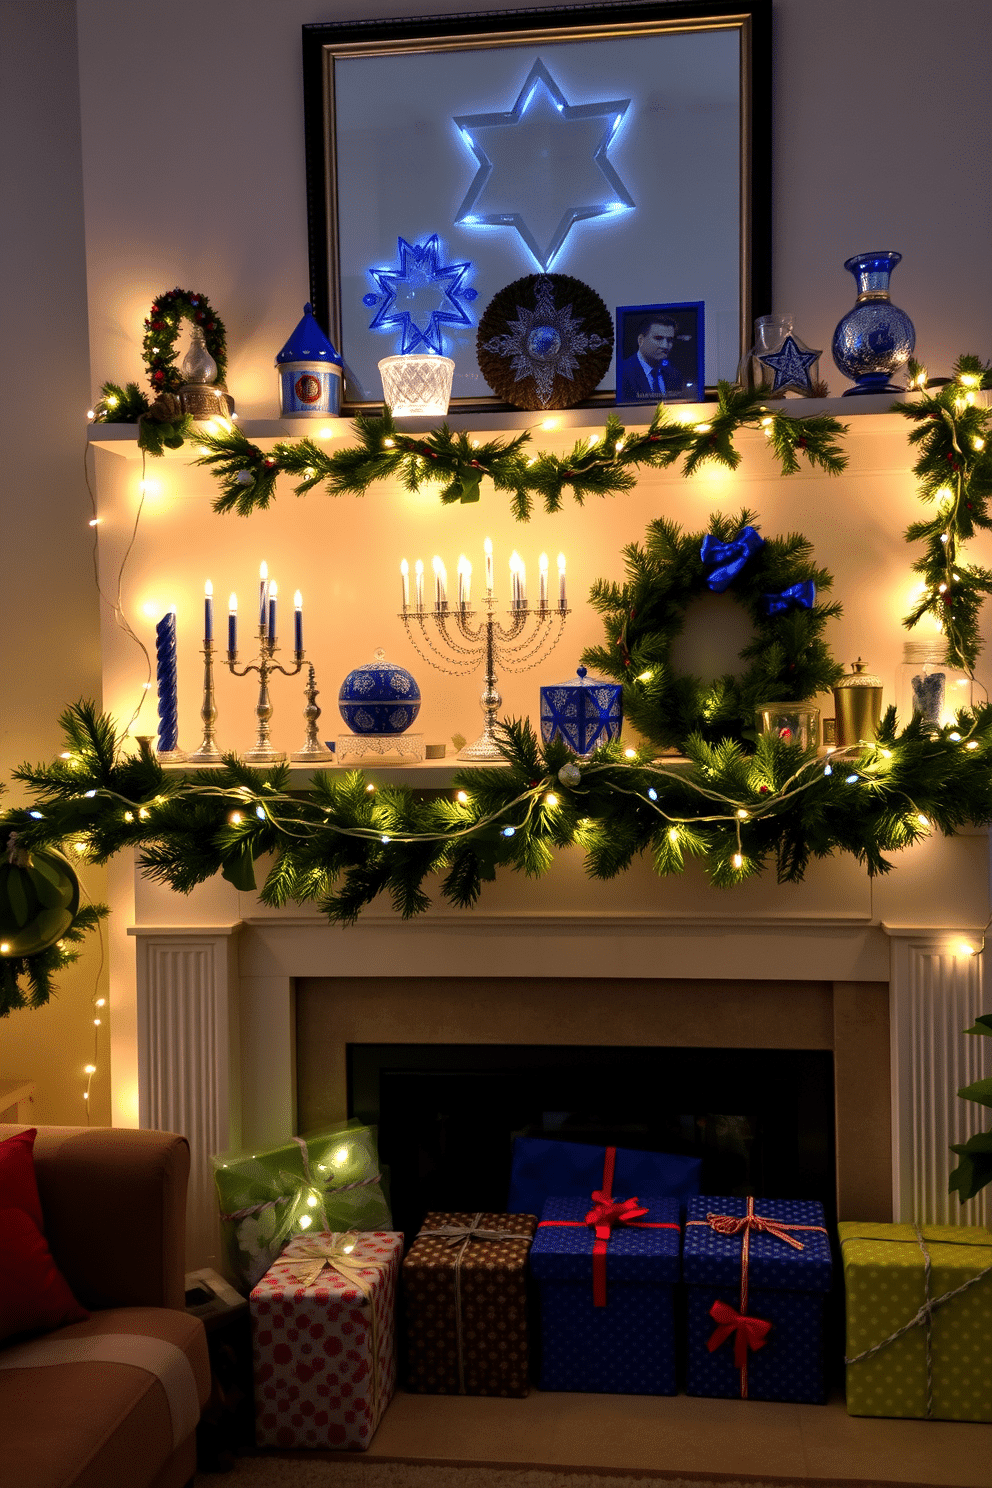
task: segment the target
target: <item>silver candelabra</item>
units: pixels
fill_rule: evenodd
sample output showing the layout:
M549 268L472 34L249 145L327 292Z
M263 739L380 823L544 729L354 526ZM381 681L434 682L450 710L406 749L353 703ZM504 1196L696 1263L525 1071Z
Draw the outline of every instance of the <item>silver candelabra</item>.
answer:
M484 664L485 683L479 699L486 723L478 738L460 750L457 758L475 761L493 761L502 759L495 732L497 716L503 700L497 688L496 664L506 671L519 672L530 669L546 659L560 639L569 610L565 608L563 591L558 608L549 608L545 591L537 608L530 607L514 585L514 595L505 625L495 615L497 600L488 586L481 614L464 599L451 606L446 599L438 597L433 608L424 608L419 592L417 605L410 607L406 602L400 616L408 636L420 656L437 669L451 676L467 675ZM437 631L444 650L432 639L431 628Z
M286 676L294 676L300 673L305 659L301 648L294 653L295 665L290 669L275 661L274 654L277 649L274 636L261 620L258 629L258 660L238 668L236 650L228 650L227 665L233 676L242 677L254 672L259 675L259 694L256 706L257 730L255 744L243 756L249 762L266 763L285 760L286 754L272 748L270 736L270 722L273 712L269 691L269 677L276 672ZM308 699L309 706L313 699Z

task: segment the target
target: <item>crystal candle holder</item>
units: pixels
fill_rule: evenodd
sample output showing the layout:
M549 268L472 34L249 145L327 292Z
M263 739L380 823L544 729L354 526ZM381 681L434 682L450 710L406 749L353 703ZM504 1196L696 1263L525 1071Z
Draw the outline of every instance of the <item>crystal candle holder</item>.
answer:
M433 355L410 355L392 355L379 361L378 366L383 386L384 400L391 410L394 417L427 416L445 416L448 410L455 362L450 358Z

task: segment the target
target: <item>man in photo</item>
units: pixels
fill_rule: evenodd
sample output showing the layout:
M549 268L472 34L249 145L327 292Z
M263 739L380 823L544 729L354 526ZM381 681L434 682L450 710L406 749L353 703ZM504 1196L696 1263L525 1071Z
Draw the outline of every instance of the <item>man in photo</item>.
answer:
M684 377L669 359L676 338L677 328L673 319L666 316L664 312L656 312L642 317L637 329L637 351L623 361L620 371L620 387L618 401L623 402L642 400L661 401L667 396L683 392L685 388Z

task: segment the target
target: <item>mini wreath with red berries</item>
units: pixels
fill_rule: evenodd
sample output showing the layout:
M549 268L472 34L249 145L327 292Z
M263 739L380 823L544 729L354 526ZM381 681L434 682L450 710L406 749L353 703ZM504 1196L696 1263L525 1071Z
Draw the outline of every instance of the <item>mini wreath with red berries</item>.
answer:
M224 324L204 295L177 288L156 297L144 322L143 358L154 393L178 392L184 380L181 370L175 366L175 346L183 319L202 327L206 347L218 367L217 383L224 384L227 365L226 332Z

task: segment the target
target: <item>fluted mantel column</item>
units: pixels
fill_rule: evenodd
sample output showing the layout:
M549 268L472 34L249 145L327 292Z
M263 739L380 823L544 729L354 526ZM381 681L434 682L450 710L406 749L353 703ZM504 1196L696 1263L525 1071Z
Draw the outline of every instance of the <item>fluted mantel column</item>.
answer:
M958 1089L988 1074L988 1040L965 1035L981 1012L990 1010L989 994L984 984L984 957L968 953L965 947L981 945L982 931L925 929L884 926L891 939L890 1016L893 1156L893 1216L900 1222L990 1224L988 1191L962 1205L948 1190L949 1174L958 1162L950 1144L963 1142L982 1126L980 1107L957 1096Z

